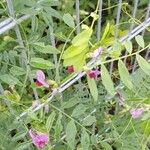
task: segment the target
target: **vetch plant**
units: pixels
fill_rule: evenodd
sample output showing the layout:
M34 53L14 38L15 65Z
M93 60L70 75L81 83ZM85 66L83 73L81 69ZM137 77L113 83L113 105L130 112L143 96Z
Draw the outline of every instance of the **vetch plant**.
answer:
M35 82L37 86L43 86L47 88L49 87L49 85L46 79L45 78L45 73L44 75L43 71L39 70L37 70L36 75L36 82Z
M128 150L145 150L149 149L150 122L149 121L150 73L149 54L147 50L149 47L149 18L149 7L148 2L144 1L137 3L130 0L128 4L121 1L104 1L100 0L94 1L88 1L68 0L60 1L56 0L18 1L12 1L13 4L10 5L11 0L3 1L0 2L0 14L1 18L0 25L0 33L4 33L8 27L16 25L15 20L18 24L15 29L16 36L11 29L0 38L0 135L0 149L14 149L18 150L25 149L35 150L37 149L74 150L78 149L89 150L117 149ZM27 14L31 14L25 22L18 22L21 17ZM8 20L4 21L7 16L12 16ZM139 5L137 13L135 7ZM7 10L11 10L9 14L7 14ZM144 13L147 18L144 20ZM6 38L11 36L11 40ZM14 10L14 15L11 11ZM35 77L35 82L32 81Z
M136 109L132 109L130 110L130 114L131 114L133 119L136 119L141 117L144 112L144 109L142 108L138 108Z
M49 140L49 135L45 133L41 133L36 131L36 132L31 129L29 130L29 134L32 139L33 144L38 148L41 148L39 149L43 148L48 144Z

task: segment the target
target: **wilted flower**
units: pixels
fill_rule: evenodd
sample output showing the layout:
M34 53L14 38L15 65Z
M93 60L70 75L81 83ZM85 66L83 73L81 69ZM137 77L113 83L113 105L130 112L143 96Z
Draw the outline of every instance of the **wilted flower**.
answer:
M68 66L67 69L68 74L69 73L73 73L74 71L74 67L72 66Z
M91 56L94 58L96 58L101 54L102 50L101 46L100 48L96 49L92 54Z
M49 137L48 134L42 133L33 132L31 128L29 131L29 134L32 139L33 144L38 148L42 148L47 145L49 141Z
M37 86L43 86L48 88L49 86L49 85L45 78L45 73L44 75L43 71L39 70L37 70L36 75L36 82L35 82Z
M131 114L133 119L135 119L141 117L142 113L143 115L144 109L143 108L140 108L136 109L132 109L130 110L130 114Z
M40 105L40 101L38 100L36 100L32 102L32 107L35 108Z
M100 72L97 68L96 70L92 70L88 72L89 77L92 78L97 79L98 75L100 75Z
M49 112L49 105L47 103L44 107L44 112L47 113Z

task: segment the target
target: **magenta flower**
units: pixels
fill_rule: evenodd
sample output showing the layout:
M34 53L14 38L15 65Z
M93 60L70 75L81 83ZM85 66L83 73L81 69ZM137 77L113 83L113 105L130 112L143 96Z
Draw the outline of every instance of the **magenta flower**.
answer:
M130 110L130 114L131 114L133 119L137 119L137 118L141 117L142 113L143 115L144 109L143 108L139 108L137 109L132 109Z
M39 70L37 70L36 75L36 82L35 82L37 86L43 86L47 88L49 87L49 85L45 78L45 73L44 75L43 71Z
M96 57L100 56L101 52L102 52L102 48L101 47L97 49L92 53L92 57L94 58L98 58Z
M48 134L40 133L36 133L31 130L33 129L30 129L29 132L29 134L32 139L32 143L38 148L43 148L47 145L49 141L49 138Z
M92 78L97 79L98 75L100 75L100 72L97 68L96 70L92 70L88 72L89 77Z
M72 66L68 66L67 69L68 74L69 73L73 73L74 71L74 67Z

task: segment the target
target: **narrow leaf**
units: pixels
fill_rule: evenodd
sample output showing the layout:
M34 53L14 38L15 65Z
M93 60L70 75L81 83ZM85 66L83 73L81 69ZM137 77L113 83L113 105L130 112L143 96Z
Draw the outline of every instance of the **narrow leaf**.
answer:
M86 126L91 126L95 121L96 123L96 117L94 116L89 116L83 120L83 125Z
M118 63L118 68L120 76L121 79L124 84L130 89L134 88L133 87L133 86L130 75L125 65L122 61L123 60L119 60Z
M18 84L18 85L22 86L22 83L15 77L11 75L7 74L3 75L0 76L0 80L1 80L5 83L9 85L14 85Z
M148 75L150 75L150 64L142 57L138 54L137 53L136 58L140 67L143 71L144 72Z
M92 34L92 29L90 28L88 29L87 29L83 31L73 38L72 43L74 46L79 46L83 44L87 44Z
M113 150L111 146L109 146L111 145L106 142L101 141L100 143L101 145L104 149L105 150Z
M124 45L127 51L128 51L131 55L133 47L132 46L132 42L128 40L124 42Z
M73 120L72 120L67 124L66 131L66 140L69 148L73 150L75 147L75 139L77 131L75 124Z
M144 41L143 36L139 35L135 37L136 42L140 45L138 46L141 46L143 49L145 46L145 45Z
M91 79L88 75L87 77L88 84L92 97L93 95L94 102L97 102L98 98L98 91L96 83L94 79Z
M42 58L31 58L30 64L32 64L30 65L36 68L45 69L53 69L54 68L54 64L47 60L45 60Z
M63 128L61 121L62 117L62 114L60 113L58 118L56 122L55 129L55 138L58 139L60 138L61 132Z
M20 76L26 74L26 71L22 68L17 66L13 66L10 70L10 73L15 76Z
M62 107L63 109L67 109L72 107L79 103L80 101L76 98L71 98L69 101L65 102L63 102Z
M49 116L46 122L46 127L48 132L50 132L51 129L55 118L56 114L55 112L52 112Z
M102 41L106 38L110 30L110 24L108 22L106 26L103 34L101 40Z
M44 46L46 45L42 42L37 42L32 44L34 45L33 46L34 50L39 52L47 54L47 53L50 54L59 54L60 52L58 49L50 45L49 45Z
M89 150L90 143L90 139L88 134L84 128L81 135L81 145L83 150Z
M78 104L80 105L77 105L73 111L71 116L73 117L77 117L84 114L86 110L86 107L82 104Z
M111 96L114 96L115 95L115 91L113 82L110 76L108 71L104 65L102 65L101 68L101 74L102 82L108 92Z
M74 28L75 27L74 18L68 13L66 14L64 14L63 19L63 20L69 27Z

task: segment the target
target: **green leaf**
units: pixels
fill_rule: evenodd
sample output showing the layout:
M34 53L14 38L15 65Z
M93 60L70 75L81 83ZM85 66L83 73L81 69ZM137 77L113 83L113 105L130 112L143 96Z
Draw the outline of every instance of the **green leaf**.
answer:
M55 129L54 127L55 131L55 138L58 139L60 138L61 132L63 128L61 121L62 117L62 114L60 113L55 125Z
M53 69L54 68L54 64L47 60L42 59L44 58L40 58L34 57L36 58L31 58L30 65L36 68L45 69Z
M72 107L79 103L80 101L79 100L75 98L71 98L69 101L65 102L63 102L62 107L63 109L67 109Z
M55 119L56 113L54 112L52 112L47 119L46 124L47 131L50 132L51 129L54 121Z
M77 117L84 114L86 110L86 107L82 104L78 104L80 105L77 105L73 111L71 116L73 117Z
M74 18L68 13L66 14L64 14L63 19L63 20L69 27L74 28L75 27Z
M87 77L88 84L92 97L93 95L94 102L97 102L98 98L98 91L96 83L94 79L91 79L88 75Z
M89 41L92 34L92 29L90 28L88 29L87 29L83 31L73 38L72 43L74 46L81 46L83 44L87 44Z
M47 7L45 6L44 8L46 12L49 16L51 16L55 17L59 19L62 19L62 17L58 11L48 6Z
M22 139L27 135L27 131L23 131L21 132L20 132L16 134L12 137L12 141L17 141Z
M80 46L73 46L73 45L67 48L64 53L62 59L67 59L73 57L82 53L82 52L86 52L88 48L88 44L84 44Z
M131 77L125 65L122 61L123 60L119 60L118 63L118 68L120 77L122 81L129 89L133 89L133 85L131 79Z
M13 102L19 102L21 98L19 94L18 95L17 91L14 90L10 92L10 91L5 90L4 92L4 96L5 96L7 100L9 100Z
M113 150L111 146L106 142L101 141L100 143L101 145L104 149L102 150Z
M81 135L81 145L83 150L89 150L90 143L90 139L88 134L84 128Z
M106 38L110 30L110 24L108 22L106 26L103 34L101 40L102 41Z
M110 76L108 71L104 65L102 65L101 68L101 74L102 82L108 92L111 96L114 96L115 95L115 91L113 82Z
M34 49L35 50L42 53L49 54L58 54L61 52L59 50L54 47L50 45L49 45L44 46L46 45L42 42L36 42L38 43L33 43L32 47L33 45Z
M18 79L11 75L7 74L3 75L0 76L0 80L1 80L5 83L9 85L16 85L16 84L20 86L22 86L22 84Z
M29 148L32 143L31 141L26 141L28 142L22 142L20 145L19 143L15 149L16 150L24 150Z
M138 54L137 53L136 58L140 67L143 71L144 72L148 75L150 75L150 64L142 57Z
M82 69L85 64L85 55L86 54L82 53L78 55L64 60L63 65L65 66L69 66L73 65L76 72L77 71L78 72L82 70Z
M118 58L121 54L122 46L120 42L116 41L113 43L113 49L109 52L111 57L114 58Z
M86 117L83 121L83 125L86 126L91 126L95 121L96 123L96 117L94 116L90 116Z
M128 40L124 42L124 45L126 49L129 53L130 55L132 52L132 48L133 50L132 43L132 42Z
M75 139L77 131L75 124L73 120L72 120L67 124L66 131L66 140L69 148L72 150L75 148Z
M26 71L22 68L17 66L13 66L12 68L11 66L10 73L15 76L20 76L26 74Z
M143 36L139 35L135 37L136 42L140 45L138 46L141 46L143 49L145 46L145 45L144 41Z

